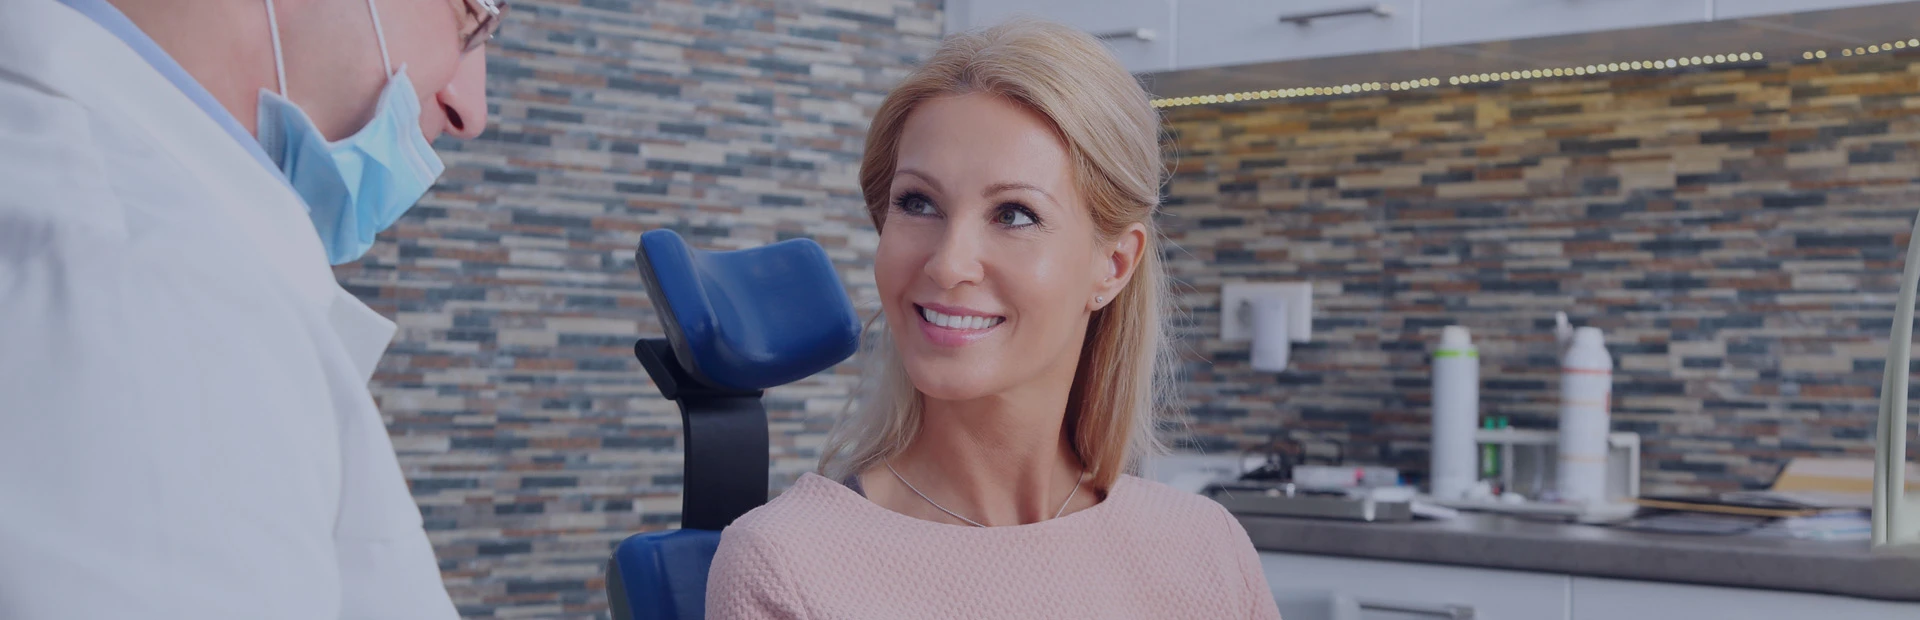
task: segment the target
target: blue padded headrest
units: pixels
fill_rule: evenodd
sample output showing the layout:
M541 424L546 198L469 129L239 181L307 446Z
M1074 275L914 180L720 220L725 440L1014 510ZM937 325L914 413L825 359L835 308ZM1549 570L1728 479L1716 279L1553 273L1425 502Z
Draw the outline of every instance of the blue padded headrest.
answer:
M693 249L674 231L663 229L643 233L638 254L643 279L676 356L700 381L735 390L759 390L792 382L828 368L852 355L857 350L860 327L851 303L826 252L810 239L795 239L744 250L708 251Z

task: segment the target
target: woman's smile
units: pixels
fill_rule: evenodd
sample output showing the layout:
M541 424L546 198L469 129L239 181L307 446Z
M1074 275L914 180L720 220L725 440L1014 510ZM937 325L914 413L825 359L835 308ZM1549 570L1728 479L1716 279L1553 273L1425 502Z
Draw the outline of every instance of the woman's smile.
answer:
M983 339L996 332L1007 321L1006 317L959 307L929 303L923 304L915 303L914 307L919 318L920 333L931 343L939 346L958 347Z

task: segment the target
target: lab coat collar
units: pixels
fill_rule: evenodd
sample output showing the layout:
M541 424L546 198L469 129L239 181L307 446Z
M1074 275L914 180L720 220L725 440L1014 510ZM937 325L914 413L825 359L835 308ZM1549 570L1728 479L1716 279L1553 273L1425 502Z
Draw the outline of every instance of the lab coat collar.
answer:
M264 168L284 177L252 134L193 77L143 31L114 6L105 0L57 0L84 15L120 40L183 93L256 159Z
M302 201L278 176L266 170L193 101L116 36L82 14L54 0L4 0L0 2L0 74L78 103L95 113L126 118L148 132L148 145L168 154L214 195L222 214L249 232L245 241L258 248L257 257L275 270L301 305L312 310L316 319L328 321L363 379L367 379L395 331L395 326L338 286Z

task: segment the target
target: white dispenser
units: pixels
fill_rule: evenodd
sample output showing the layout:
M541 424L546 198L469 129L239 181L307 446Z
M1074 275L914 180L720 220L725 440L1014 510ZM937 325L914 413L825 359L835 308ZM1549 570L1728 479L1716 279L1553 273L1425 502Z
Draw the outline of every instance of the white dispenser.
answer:
M1221 339L1226 342L1250 342L1250 363L1255 370L1263 372L1285 372L1290 362L1290 343L1310 343L1312 324L1312 285L1306 282L1260 283L1228 282L1221 286Z
M1582 327L1575 330L1562 358L1562 377L1557 478L1557 491L1562 501L1589 504L1607 502L1606 492L1608 437L1610 430L1610 405L1612 358L1605 346L1602 331L1593 327Z
M1291 338L1289 312L1291 304L1289 299L1276 295L1248 297L1244 310L1250 318L1253 337L1250 354L1250 363L1254 370L1262 372L1285 372L1289 364Z
M1474 436L1479 409L1479 370L1477 353L1467 329L1458 325L1445 327L1439 344L1433 353L1432 423L1430 487L1432 496L1445 500L1463 498L1476 482L1476 442Z

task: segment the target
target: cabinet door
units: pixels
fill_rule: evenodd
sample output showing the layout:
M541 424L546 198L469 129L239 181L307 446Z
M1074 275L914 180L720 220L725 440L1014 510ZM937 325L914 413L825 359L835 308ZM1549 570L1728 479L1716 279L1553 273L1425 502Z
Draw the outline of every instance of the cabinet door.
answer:
M1422 9L1421 46L1427 47L1550 36L1706 21L1712 18L1708 0L1425 0Z
M1903 0L1720 0L1713 5L1715 19L1728 19L1825 10L1883 4L1891 4Z
M1262 552L1260 556L1267 581L1277 591L1331 591L1356 604L1361 620L1437 620L1447 618L1474 618L1482 620L1567 620L1570 580L1562 575L1282 553Z
M1224 66L1413 49L1419 46L1420 1L1416 0L1388 0L1364 3L1354 0L1180 0L1177 9L1176 61L1180 69ZM1363 12L1322 17L1301 22L1281 22L1281 18L1341 12L1378 6L1383 14Z
M1800 619L1815 618L1822 620L1888 620L1898 618L1920 618L1920 604L1870 600L1838 596L1749 589L1575 577L1572 592L1572 620L1697 620L1705 618L1738 618L1743 620Z
M1019 15L1031 16L1058 22L1077 28L1101 38L1130 72L1141 73L1163 71L1174 68L1173 0L954 0L948 4L948 26L950 32L986 27Z

